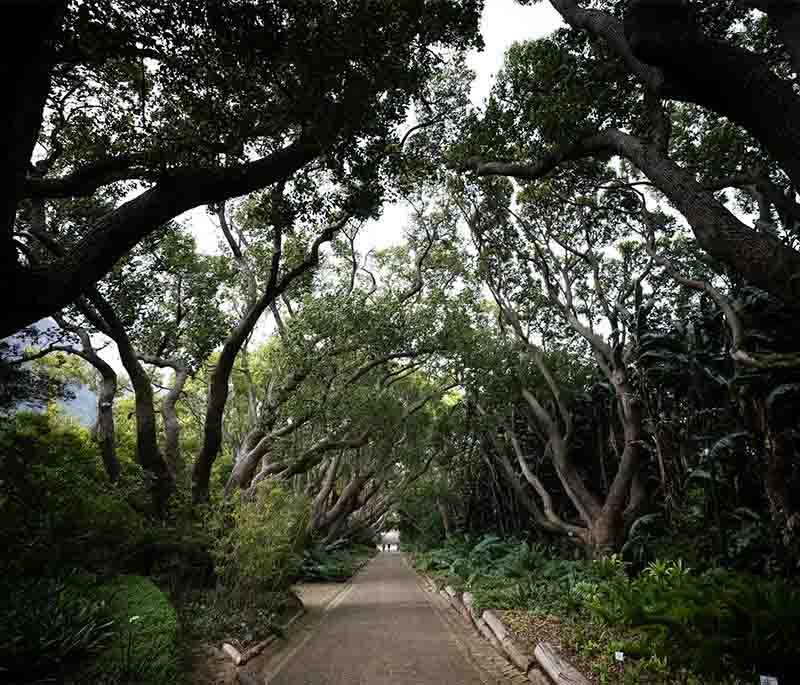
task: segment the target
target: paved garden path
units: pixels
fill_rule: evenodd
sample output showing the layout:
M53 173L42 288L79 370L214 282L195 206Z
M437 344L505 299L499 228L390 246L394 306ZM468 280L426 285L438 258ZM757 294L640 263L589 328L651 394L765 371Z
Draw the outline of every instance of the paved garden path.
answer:
M264 674L266 682L273 685L480 685L488 681L478 671L464 644L464 635L457 637L458 627L444 618L441 611L434 608L418 585L416 576L397 552L384 552L375 557L354 580L350 588L333 600L321 623L303 642L290 648L272 673Z

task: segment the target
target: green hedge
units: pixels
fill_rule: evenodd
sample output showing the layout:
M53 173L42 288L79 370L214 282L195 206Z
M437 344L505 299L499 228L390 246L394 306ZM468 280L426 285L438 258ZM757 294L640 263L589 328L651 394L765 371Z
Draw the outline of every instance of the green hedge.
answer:
M124 460L121 482L112 487L103 471L96 444L92 441L89 431L55 413L41 415L20 413L12 417L0 417L0 546L4 553L0 561L0 570L6 575L37 576L44 567L53 575L77 567L104 574L111 573L146 528L143 516L132 508L129 501L136 501L143 489L141 468Z
M97 683L135 683L143 685L158 685L176 682L178 673L178 622L175 610L166 597L150 579L141 576L123 575L96 589L97 597L106 602L114 623L114 639L110 646L101 653L85 674Z

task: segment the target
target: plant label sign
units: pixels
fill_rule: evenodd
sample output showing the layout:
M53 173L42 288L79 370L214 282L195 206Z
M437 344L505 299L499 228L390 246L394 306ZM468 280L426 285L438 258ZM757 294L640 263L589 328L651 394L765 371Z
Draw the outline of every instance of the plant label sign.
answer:
M779 680L775 677L760 675L760 685L779 685Z
M625 659L625 656L623 652L619 651L617 651L614 656L616 661L616 662L623 663ZM767 685L772 685L771 683Z

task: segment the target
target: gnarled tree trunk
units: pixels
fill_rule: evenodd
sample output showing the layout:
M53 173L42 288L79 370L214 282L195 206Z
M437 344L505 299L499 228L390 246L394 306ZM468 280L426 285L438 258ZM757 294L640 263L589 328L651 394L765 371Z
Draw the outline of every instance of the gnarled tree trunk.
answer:
M116 344L123 365L130 378L134 391L137 445L137 461L148 473L151 480L151 489L154 511L160 518L166 515L167 503L175 488L174 478L159 448L157 436L157 424L151 380L140 362L124 327L111 306L95 292L90 297L106 325L104 333L113 339Z
M100 448L101 456L107 475L112 482L116 482L120 474L120 467L116 454L115 431L113 411L113 403L117 389L117 377L112 367L98 357L99 363L92 363L101 375L101 383L98 395L97 409L98 413L96 423L93 430L93 435Z
M146 355L138 355L140 360L157 366L161 368L171 368L174 372L173 383L162 400L161 411L163 421L164 437L164 454L168 467L175 477L183 471L183 464L180 449L180 425L177 414L176 406L189 375L189 368L181 361L177 359L164 359L156 356Z

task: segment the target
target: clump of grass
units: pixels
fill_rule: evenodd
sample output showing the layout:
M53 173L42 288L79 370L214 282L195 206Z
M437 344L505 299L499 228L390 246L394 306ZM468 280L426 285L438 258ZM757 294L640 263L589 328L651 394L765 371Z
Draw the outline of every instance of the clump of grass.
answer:
M107 604L101 599L87 595L83 590L84 583L91 583L91 578L68 576L60 578L41 578L29 579L14 577L4 577L0 586L0 675L14 682L62 677L112 641L113 635L113 618Z

